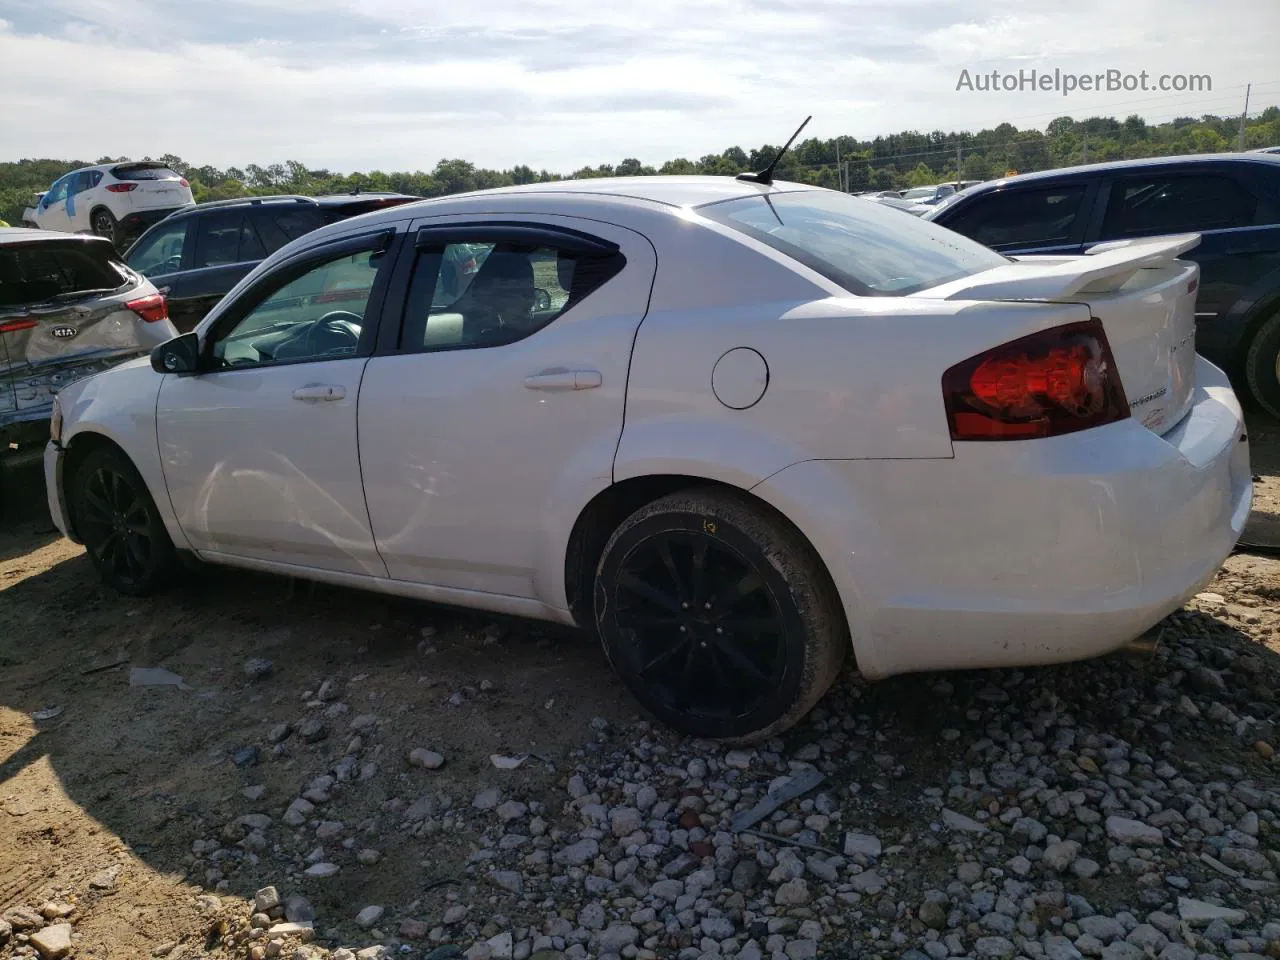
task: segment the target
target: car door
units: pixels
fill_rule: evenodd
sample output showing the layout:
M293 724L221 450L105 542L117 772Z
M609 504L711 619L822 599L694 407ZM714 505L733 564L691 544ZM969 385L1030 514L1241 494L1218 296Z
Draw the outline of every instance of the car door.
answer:
M202 333L202 373L165 376L157 399L157 433L168 494L183 531L197 552L229 559L381 577L387 574L375 548L364 500L357 443L357 396L376 330L365 319L378 317L394 230L386 228L308 248L281 264L226 305ZM343 291L339 304L330 296L333 290Z
M390 301L378 354L371 360L362 385L359 414L361 460L374 539L393 579L514 597L563 602L563 556L539 564L546 544L542 535L555 504L581 496L581 503L611 483L612 464L623 423L626 378L633 337L645 314L656 265L653 248L645 238L622 227L561 217L511 216L487 223L436 218L417 221L413 246L407 242L397 280L407 291L402 304ZM537 583L536 571L557 565L559 583Z
M1193 170L1162 165L1134 175L1113 178L1107 183L1108 195L1098 242L1147 236L1195 232L1201 234L1201 243L1185 256L1201 266L1200 284L1196 306L1197 320L1204 322L1223 316L1257 277L1276 264L1261 253L1274 244L1274 228L1258 223L1259 199L1248 183L1224 170Z
M186 295L183 280L191 262L190 226L196 217L185 216L174 220L166 220L148 230L126 253L124 259L130 268L147 277L166 298L170 319L181 334L193 329L204 316Z
M74 175L69 185L65 211L71 232L86 232L91 230L92 194L90 192L102 179L102 171L88 170Z
M170 294L182 322L178 329L191 329L244 277L266 256L265 247L245 209L233 208L228 210L210 211L192 218L193 222L189 239L192 249L190 258L180 277L172 279Z
M1041 254L1074 254L1080 252L1097 192L1097 181L1076 179L1065 183L1044 185L1035 182L1011 185L954 202L936 216L934 221L1003 253L1012 255Z
M67 205L69 189L77 174L70 174L54 182L44 196L37 210L37 224L41 229L71 232L71 223L67 213Z

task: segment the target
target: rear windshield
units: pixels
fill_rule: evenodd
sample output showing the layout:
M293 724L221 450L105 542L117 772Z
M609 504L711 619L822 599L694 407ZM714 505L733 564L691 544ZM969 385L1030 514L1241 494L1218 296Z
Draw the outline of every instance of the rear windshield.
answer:
M718 202L700 207L699 213L752 237L801 263L854 294L865 296L903 296L1008 263L1005 257L965 237L886 205L831 191L812 190L770 194Z
M116 166L112 170L112 174L117 180L134 181L173 179L180 179L179 174L166 166L161 165L137 163Z
M37 244L0 246L0 307L11 307L37 304L56 299L72 299L94 292L114 291L129 281L125 269L114 260L106 244L89 246L85 244L65 245L47 242Z

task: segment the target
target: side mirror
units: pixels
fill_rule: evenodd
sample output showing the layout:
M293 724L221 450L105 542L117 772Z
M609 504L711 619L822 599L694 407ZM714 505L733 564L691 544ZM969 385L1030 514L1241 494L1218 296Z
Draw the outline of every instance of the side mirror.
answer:
M150 360L152 368L159 373L182 374L198 373L200 347L198 335L194 332L189 332L160 344L151 351Z
M540 312L550 309L551 305L551 300L549 292L545 289L541 288L536 288L535 293L534 310Z

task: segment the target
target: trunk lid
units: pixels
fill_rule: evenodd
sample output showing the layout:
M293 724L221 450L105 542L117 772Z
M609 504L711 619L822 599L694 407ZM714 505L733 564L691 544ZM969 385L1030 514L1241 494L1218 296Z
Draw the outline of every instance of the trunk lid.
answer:
M37 415L51 403L55 393L71 381L109 367L146 349L138 338L138 318L124 304L140 290L138 283L127 277L108 241L97 238L50 238L46 236L31 242L0 246L0 418L23 419Z
M1200 243L1198 233L1112 242L1095 246L1085 256L1018 256L1009 264L915 294L922 297L973 300L1009 300L1083 303L1104 326L1133 417L1160 435L1173 428L1189 410L1195 385L1195 301L1199 280L1199 266L1176 258Z

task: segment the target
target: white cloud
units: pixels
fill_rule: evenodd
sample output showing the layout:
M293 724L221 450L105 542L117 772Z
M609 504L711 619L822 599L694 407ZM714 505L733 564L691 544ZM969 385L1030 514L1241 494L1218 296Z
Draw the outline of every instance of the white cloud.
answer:
M698 4L669 0L600 9L562 0L425 6L416 0L311 0L303 7L290 0L9 0L0 29L0 84L6 123L0 124L0 157L178 154L197 162L221 165L293 159L338 170L429 168L441 157L463 157L491 167L521 163L561 170L634 156L649 162L783 140L807 112L816 116L807 134L872 136L907 129L975 129L1004 121L1041 126L1056 115L1142 113L1154 119L1190 113L1239 111L1244 82L1255 82L1254 106L1280 101L1280 71L1271 55L1280 7L1247 0L1219 0L1209 9L1199 0L1075 0L1070 4L1008 0L715 0ZM1031 68L1088 72L1110 68L1212 74L1213 93L1177 96L1155 92L1083 94L955 92L960 71Z

